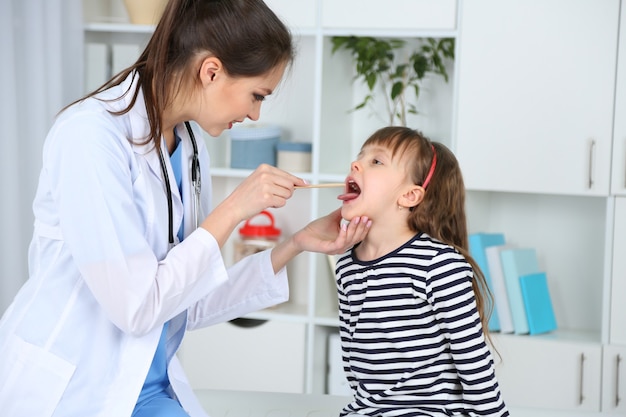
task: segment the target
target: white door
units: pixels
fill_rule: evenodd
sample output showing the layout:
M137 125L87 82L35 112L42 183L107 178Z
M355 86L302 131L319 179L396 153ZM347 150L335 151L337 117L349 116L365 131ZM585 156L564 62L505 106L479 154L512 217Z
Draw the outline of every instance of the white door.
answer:
M612 413L622 415L626 415L626 345L606 345L603 349L603 367L602 400L602 411L605 413Z
M456 150L468 189L583 195L608 195L609 189L617 40L618 36L619 0L472 0L462 2L459 42L458 66L459 72L456 142Z
M274 320L265 322L255 320L243 319L236 322L241 324L223 323L186 333L179 357L193 389L210 389L298 393L304 393L304 376L306 329L304 324L284 322Z
M549 410L600 411L600 390L602 358L600 343L557 340L551 337L535 336L495 335L495 345L502 358L496 367L496 374L501 387L503 398L509 407L536 408Z

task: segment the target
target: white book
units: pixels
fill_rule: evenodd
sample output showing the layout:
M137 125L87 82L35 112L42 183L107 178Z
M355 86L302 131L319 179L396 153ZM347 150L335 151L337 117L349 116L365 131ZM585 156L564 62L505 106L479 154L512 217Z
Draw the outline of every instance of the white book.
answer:
M495 304L497 307L497 312L500 325L500 329L501 333L514 333L515 329L504 276L500 254L502 250L512 249L514 246L510 245L499 245L485 248L486 257L492 284L492 290Z

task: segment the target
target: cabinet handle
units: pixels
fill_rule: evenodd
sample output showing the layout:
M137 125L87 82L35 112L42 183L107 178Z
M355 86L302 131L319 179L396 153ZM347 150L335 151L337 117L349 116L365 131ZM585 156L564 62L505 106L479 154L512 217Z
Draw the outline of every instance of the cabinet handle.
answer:
M579 391L579 405L582 405L584 401L584 394L583 390L584 386L583 382L584 380L584 368L585 356L583 352L580 356L580 370Z
M592 140L590 144L589 153L589 163L588 184L588 189L592 189L594 182L593 176L594 168L593 164L594 160L595 149L596 145L596 141Z
M617 408L621 402L619 385L620 375L620 368L621 362L622 360L621 355L618 354L616 358L616 367L615 388L616 392L615 397L615 407Z

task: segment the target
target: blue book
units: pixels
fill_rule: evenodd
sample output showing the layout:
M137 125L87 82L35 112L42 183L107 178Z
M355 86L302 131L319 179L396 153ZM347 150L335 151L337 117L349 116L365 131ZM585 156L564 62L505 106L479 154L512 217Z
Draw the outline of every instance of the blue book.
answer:
M486 254L486 249L487 247L504 245L505 241L504 235L501 233L477 233L469 235L469 244L470 254L474 259L480 268L484 276L490 291L494 295L494 290ZM500 331L501 327L499 319L499 315L497 309L497 304L494 303L493 306L486 306L488 307L492 307L492 313L489 320L488 327L490 331Z
M489 266L489 271L493 288L494 301L497 306L497 310L501 333L514 333L514 327L506 287L505 279L503 273L500 255L501 251L514 248L516 246L508 245L502 245L500 246L491 246L486 248L487 261Z
M522 295L527 316L529 331L530 335L549 332L557 328L557 326L547 282L547 278L544 272L537 273L520 276L519 281Z
M506 289L509 301L514 328L516 334L528 334L529 330L528 321L523 299L519 278L525 275L540 272L535 250L532 248L516 248L501 251L501 255L502 270L505 280Z

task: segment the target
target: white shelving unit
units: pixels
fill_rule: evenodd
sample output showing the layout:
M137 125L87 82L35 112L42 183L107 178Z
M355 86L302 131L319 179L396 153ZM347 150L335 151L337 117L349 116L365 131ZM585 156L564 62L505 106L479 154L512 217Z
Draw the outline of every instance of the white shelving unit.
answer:
M626 103L626 5L618 0L387 0L382 8L379 0L266 0L291 28L298 46L297 60L278 92L263 105L261 121L281 125L288 140L312 142L312 172L298 173L311 182L342 181L361 144L372 131L385 124L366 110L347 113L363 97L364 89L352 83L352 64L346 55L331 55L331 36L352 35L410 38L423 37L452 37L457 39L457 54L449 85L434 79L419 100L423 116L410 119L410 125L451 147L459 157L468 189L467 207L470 232L503 232L509 243L537 248L540 265L547 273L559 330L544 336L495 335L495 342L504 360L497 368L505 399L511 407L524 409L523 415L597 415L625 413L626 385L623 361L626 350L626 303L622 301L626 278L623 256L625 244L626 125L620 116ZM314 393L326 392L328 335L338 332L337 303L333 276L326 256L304 253L288 265L292 298L287 303L246 317L263 323L250 329L227 323L187 334L180 356L194 387ZM122 23L89 22L85 25L88 65L100 77L130 57L127 47L145 44L153 28ZM335 190L299 190L283 209L274 211L278 227L287 235L338 206ZM250 171L229 169L229 140L225 134L220 138L206 138L213 164L214 201L221 201ZM234 235L224 248L224 257L231 260Z
M623 297L624 280L623 253L625 206L614 196L623 193L625 165L623 116L626 48L624 1L562 0L532 1L473 0L460 2L459 69L455 147L470 191L469 214L471 231L503 232L509 243L537 248L540 266L546 272L559 329L547 335L533 336L496 335L495 340L503 358L496 371L509 406L573 413L624 414L624 378L623 366L618 359L626 347L623 328L626 318Z
M343 181L362 143L382 122L365 111L348 113L365 92L352 82L352 64L347 56L339 54L331 55L331 37L335 35L372 35L407 39L419 37L456 37L456 1L391 2L385 12L390 15L381 17L379 3L357 1L299 1L297 9L291 1L267 1L292 29L298 46L298 56L291 71L275 97L269 98L262 108L261 121L282 125L289 140L313 142L312 171L301 175L311 182ZM302 364L302 383L280 388L287 391L321 393L326 392L328 335L338 332L337 301L334 280L327 257L317 254L303 254L288 266L292 294L289 302L270 310L253 314L248 317L285 324L299 323L305 330L304 360ZM285 208L275 211L278 224L287 235L294 232L308 222L339 207L336 190L310 190L297 193ZM425 108L444 106L443 114L427 118L431 128L428 133L448 142L452 131L453 87L435 79L422 98ZM208 139L212 157L222 168L213 172L216 202L230 191L246 173L228 169L228 138ZM182 356L186 357L192 343L197 346L233 331L228 323L213 329L208 329L197 335L189 335ZM239 386L239 381L224 372L211 381L202 374L194 381L208 388ZM413 16L431 16L433 8L439 11L439 19L424 19L424 28L419 28L406 19L407 6ZM279 379L301 370L290 369L279 359L274 365L274 373ZM222 341L222 355L204 359L216 363L225 360L231 344ZM285 332L282 338L275 340L275 349L283 349L281 340L291 340L302 328L296 327L291 334ZM284 348L284 356L301 354ZM267 390L267 377L257 388ZM227 260L231 257L228 243L224 250ZM357 15L345 12L356 8L362 11ZM250 368L250 378L260 372ZM193 383L196 376L190 375ZM311 12L303 13L302 8Z

